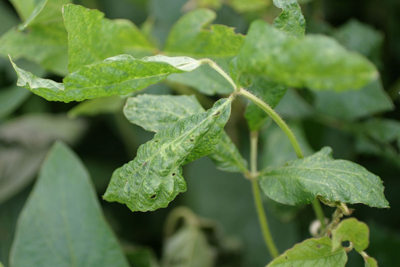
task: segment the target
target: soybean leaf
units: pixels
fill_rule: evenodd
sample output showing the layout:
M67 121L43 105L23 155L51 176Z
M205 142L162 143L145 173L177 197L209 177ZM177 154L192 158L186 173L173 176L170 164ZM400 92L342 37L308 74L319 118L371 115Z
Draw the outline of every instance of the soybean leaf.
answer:
M308 239L301 243L296 245L291 249L290 249L267 265L266 267L301 267L321 266L328 267L344 267L347 261L347 255L344 248L340 247L340 248L332 251L332 246L330 237L324 237L319 239Z
M366 257L365 259L364 257L365 263L365 267L378 267L378 263L377 262L374 258L370 257Z
M289 88L286 93L282 99L275 108L276 112L286 119L303 119L311 117L314 113L314 108L302 97L300 95L296 90Z
M27 29L22 31L15 28L11 29L0 38L0 54L4 56L10 55L15 59L24 58L39 64L50 71L63 76L68 73L67 66L68 60L67 55L68 51L67 40L67 34L62 19L61 9L63 4L67 4L71 2L70 0L61 0L19 1L17 0L12 2L25 22L21 27Z
M137 91L162 80L172 73L181 73L187 71L191 71L199 66L200 62L191 58L185 57L168 57L160 55L144 58L140 60L136 59L129 55L120 55L81 68L77 71L68 75L64 78L63 83L57 83L48 79L43 79L35 76L31 73L19 68L12 62L18 77L17 85L24 87L30 90L34 93L50 101L61 101L66 102L82 100L115 95L123 95L133 91Z
M18 18L13 14L12 9L5 3L7 2L0 2L0 35L1 35L14 26L18 23Z
M68 116L72 118L79 116L95 116L101 114L105 114L109 113L113 114L119 112L122 108L124 104L124 99L119 96L112 96L110 97L105 97L87 100L79 104L73 108L68 112Z
M341 246L343 241L348 241L352 242L357 252L362 252L368 247L369 243L369 228L365 223L361 222L354 218L350 218L348 219L342 220L336 228L332 230L332 250L335 250Z
M378 73L374 65L362 56L346 50L331 38L317 35L309 35L303 38L297 39L279 31L264 21L259 20L252 23L248 33L238 56L238 67L241 72L255 76L265 76L276 82L289 86L298 87L308 87L315 90L330 90L343 91L351 89L357 89L364 86L374 80L378 77Z
M334 160L332 157L332 148L326 147L320 151L313 155L307 158L290 161L284 166L265 171L261 174L260 181L261 186L266 195L274 200L288 205L307 204L312 203L318 195L332 202L339 202L352 204L357 203L363 203L372 207L386 208L390 206L385 198L383 192L384 188L379 177L371 173L363 167L350 161L342 160Z
M28 98L30 94L27 90L13 86L11 87L5 88L0 91L0 119L10 114L16 109Z
M4 267L4 266L0 261L0 267Z
M270 1L260 0L229 0L228 3L236 12L240 13L253 12L261 10L266 8L266 7L270 6Z
M274 4L279 8L283 9L282 13L275 19L273 24L276 28L289 35L298 38L303 37L305 33L306 22L299 5L296 0L273 0Z
M125 248L125 253L127 257L130 264L135 267L159 267L159 265L157 262L157 258L154 252L150 248L142 247L138 247L134 246L136 247L129 247Z
M146 95L140 95L133 98L129 98L124 108L124 114L130 122L138 125L149 131L157 132L172 126L174 124L179 120L194 114L204 112L203 108L194 96ZM212 153L208 155L214 162L217 168L225 171L236 172L247 172L247 161L243 159L235 145L227 134L223 132L220 142Z
M171 127L169 127L157 133L152 140L139 147L136 158L132 161L117 169L113 174L110 183L103 198L108 201L117 201L125 204L133 211L152 211L162 207L166 207L180 192L186 191L186 184L182 174L182 165L196 159L206 155L213 151L220 140L224 126L228 119L230 114L230 107L231 99L222 99L215 103L213 108L204 113L196 114L178 121ZM201 142L202 146L198 146Z
M326 91L314 91L315 99L315 107L318 112L341 119L348 120L354 120L381 112L393 110L394 106L390 98L383 89L380 81L376 80L358 91L334 92Z
M57 142L50 151L43 165L37 182L20 216L16 234L11 253L11 264L16 267L71 266L129 266L119 246L118 242L104 219L95 193L88 174L85 168L73 152L65 145ZM91 252L89 256L85 248L90 248Z
M175 234L167 239L164 246L162 261L164 267L182 267L187 266L210 267L215 266L215 255L213 250L208 243L205 235L200 228L192 225L185 225L178 230Z
M205 9L197 9L181 17L171 30L168 37L164 51L168 55L186 55L195 58L209 58L216 61L223 69L228 70L230 60L237 55L244 38L242 35L235 33L233 29L222 25L211 25L209 30L205 28L216 18L215 12ZM188 73L181 75L171 75L168 79L173 82L177 82L194 87L205 94L228 93L232 91L231 85L218 73L207 65L201 67L192 73Z
M121 54L129 54L135 57L141 58L155 53L155 47L149 42L141 31L131 22L127 20L111 20L104 18L104 13L97 10L90 10L84 7L70 4L63 7L63 14L65 26L68 32L68 54L69 60L68 67L70 72L75 72L83 66L99 62L107 58Z

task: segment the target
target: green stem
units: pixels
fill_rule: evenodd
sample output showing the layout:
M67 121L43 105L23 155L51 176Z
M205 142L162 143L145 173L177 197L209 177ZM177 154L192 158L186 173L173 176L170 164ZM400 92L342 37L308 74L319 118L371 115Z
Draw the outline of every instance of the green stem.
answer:
M287 136L289 139L295 151L298 158L304 158L304 157L298 142L293 133L288 126L283 120L270 106L260 99L251 93L243 89L240 89L239 93L250 100L258 106L263 110L274 120Z
M257 212L265 243L272 257L275 258L279 256L279 253L273 240L269 227L266 215L263 206L257 179L257 152L258 132L251 132L250 142L251 144L250 161L251 179L254 199Z
M234 82L230 76L220 67L213 61L207 58L206 58L199 60L203 63L205 63L207 64L212 68L222 75L232 86L235 91L238 91L239 89Z
M239 93L250 100L266 112L278 125L288 137L295 151L298 158L304 158L304 156L298 142L293 133L288 126L283 120L270 106L260 99L251 93L241 88ZM316 216L320 222L321 226L321 232L325 231L325 219L322 208L320 204L318 198L312 203Z

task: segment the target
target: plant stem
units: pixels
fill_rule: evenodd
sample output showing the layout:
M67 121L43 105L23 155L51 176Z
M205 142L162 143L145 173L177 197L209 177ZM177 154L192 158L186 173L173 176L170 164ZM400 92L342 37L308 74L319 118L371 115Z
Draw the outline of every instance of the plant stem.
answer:
M251 179L254 199L257 212L265 243L272 257L275 258L279 256L279 253L273 240L269 227L267 219L262 202L260 191L258 184L257 175L257 152L258 132L251 132L250 138L250 142L251 148L250 161Z
M222 75L232 86L235 91L238 91L239 89L234 82L230 76L220 67L213 61L207 58L206 58L199 60L203 63L205 63L207 64L212 68Z
M250 100L262 109L274 120L287 136L289 139L295 151L298 158L304 158L304 157L298 142L293 133L288 126L283 120L270 106L260 99L251 93L243 89L240 89L239 93Z
M295 151L298 158L305 158L302 152L298 142L293 133L288 126L283 120L270 106L260 99L251 93L241 88L239 93L250 100L266 112L278 125L288 137ZM325 219L322 208L320 204L318 199L314 199L316 200L312 203L316 216L320 222L321 226L321 231L325 231Z

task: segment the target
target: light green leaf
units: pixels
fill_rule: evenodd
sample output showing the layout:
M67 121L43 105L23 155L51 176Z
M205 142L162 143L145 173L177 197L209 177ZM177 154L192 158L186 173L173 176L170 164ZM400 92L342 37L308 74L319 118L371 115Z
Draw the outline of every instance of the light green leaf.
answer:
M101 114L107 114L109 113L114 114L122 110L125 100L119 96L112 96L110 97L105 97L87 100L79 104L73 108L68 112L68 117L74 118L80 116L95 116Z
M150 55L155 53L155 47L149 42L141 31L131 22L127 20L111 20L104 18L104 13L97 10L90 10L84 7L70 4L63 7L63 13L65 26L68 32L68 45L69 49L68 53L69 61L68 67L70 72L75 72L83 66L99 62L107 58L121 54L128 54L139 58Z
M336 250L332 251L331 240L329 237L325 237L318 239L308 239L301 243L296 245L291 249L290 249L267 265L267 267L311 267L315 266L332 267L344 267L347 261L347 255L345 251L342 247Z
M378 263L377 262L374 258L370 257L366 257L368 258L364 258L365 262L365 267L378 267Z
M207 238L203 232L198 227L187 224L179 229L175 234L167 239L164 246L162 260L162 266L167 267L184 267L188 266L205 267L211 267L215 266L215 254L212 248L208 243Z
M228 3L235 11L239 13L254 12L264 9L271 5L271 1L269 0L229 0Z
M205 9L197 9L181 17L171 30L168 37L164 52L168 55L184 55L196 58L209 58L217 62L223 69L228 70L230 60L237 55L244 38L244 36L235 33L234 29L221 25L211 25L209 30L205 28L216 18L215 12ZM219 74L208 66L203 66L192 73L188 73L179 75L171 75L168 80L194 87L203 93L211 95L217 93L224 94L232 92L231 85Z
M116 266L127 267L128 265L115 237L111 231L104 218L88 174L81 162L69 148L61 143L56 143L49 153L43 165L37 182L20 216L11 254L11 265L15 267L44 267L57 266L61 267L74 266L80 267L93 266L103 267ZM89 247L91 252L87 253Z
M261 174L260 181L261 186L266 195L278 202L289 205L306 204L312 203L318 195L329 201L346 203L350 204L363 203L372 207L388 208L389 204L385 198L383 192L384 188L379 177L371 173L363 167L350 161L342 160L334 160L332 157L332 148L326 147L320 151L313 155L307 158L290 161L284 166L269 170L267 170Z
M369 84L358 91L337 92L323 91L317 91L313 92L315 96L315 107L318 112L341 119L347 120L351 121L378 113L392 110L394 106L391 100L382 87L381 81L377 80Z
M350 218L341 221L339 225L334 229L332 231L332 252L342 246L342 242L347 241L352 242L357 252L362 252L368 247L369 243L369 228L365 223L361 222L354 218Z
M140 95L133 98L129 98L124 108L124 114L130 122L138 125L149 131L157 132L172 126L179 120L194 114L204 112L204 108L200 104L194 96L147 95ZM218 145L212 153L208 155L214 162L217 168L225 171L236 172L247 172L247 161L243 159L235 145L227 134L223 131L221 139Z
M30 94L27 90L13 86L11 87L5 88L1 90L0 91L0 119L10 114L16 109L28 98Z
M178 121L172 126L157 133L152 140L139 147L136 158L132 161L119 168L114 172L104 197L108 201L117 201L125 204L133 211L152 211L162 207L166 207L180 192L186 191L186 184L182 174L182 165L196 159L206 155L213 151L220 140L225 124L230 116L230 106L232 99L222 99L215 103L213 108L204 113L196 114ZM200 148L199 143L203 144Z
M303 38L298 39L288 36L284 33L276 29L264 21L259 20L252 23L248 33L238 56L238 66L240 71L245 74L249 74L255 76L265 76L278 83L294 87L306 87L317 90L330 90L343 91L362 87L376 79L379 75L374 65L362 56L346 50L331 38L318 35L309 35Z
M125 253L131 266L138 267L159 267L159 265L157 261L157 258L153 250L149 248L137 246L131 247L133 246L129 246L124 248Z
M4 267L4 266L0 261L0 267Z
M34 93L50 101L61 101L66 102L82 100L115 95L122 95L139 90L163 80L172 73L180 73L186 71L190 71L196 68L201 64L199 61L186 57L168 57L160 55L145 58L138 60L129 55L120 55L81 68L77 71L64 78L63 83L57 83L51 80L39 78L30 73L19 68L12 62L18 77L17 85L24 87L30 90Z
M274 4L279 8L283 9L282 13L275 19L273 24L276 28L289 35L294 37L299 38L303 37L305 33L306 22L299 5L296 0L273 0Z

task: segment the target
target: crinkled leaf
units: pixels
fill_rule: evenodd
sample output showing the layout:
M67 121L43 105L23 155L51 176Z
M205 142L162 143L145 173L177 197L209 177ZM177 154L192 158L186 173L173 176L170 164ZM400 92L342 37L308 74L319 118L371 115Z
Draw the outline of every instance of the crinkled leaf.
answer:
M35 114L30 114L28 115L20 116L1 125L0 128L0 140L11 143L18 143L30 147L37 148L49 146L56 140L61 140L69 144L74 144L82 135L86 128L86 124L81 120L70 120L65 115Z
M75 154L66 146L61 143L56 143L50 151L43 165L37 182L20 216L11 253L11 265L15 267L72 266L82 267L87 266L116 266L127 267L128 265L115 237L107 224L103 215L87 171ZM91 252L87 254L87 247Z
M312 267L316 266L331 267L344 267L347 261L347 255L345 249L342 247L336 250L332 251L331 239L328 237L324 237L319 239L308 239L301 243L294 246L293 248L288 250L270 263L265 267Z
M10 114L16 109L28 98L30 94L27 90L13 86L11 87L5 88L1 90L0 91L0 119Z
M282 13L275 19L273 24L276 28L289 35L298 38L303 37L305 33L306 22L299 5L297 0L273 0L274 4L279 8L283 9Z
M206 155L213 151L220 140L225 124L230 116L230 107L231 99L223 99L216 102L213 108L204 113L196 114L177 121L174 125L163 130L157 133L152 140L140 146L137 152L136 158L132 161L119 168L114 172L104 197L108 201L117 201L125 204L133 211L152 211L166 206L181 192L186 191L186 184L182 174L182 165L198 158ZM198 146L199 142L203 144L201 147Z
M194 96L146 95L140 95L133 98L129 98L124 108L124 113L129 121L140 126L149 131L157 132L172 126L174 124L179 120L194 114L204 112L203 108ZM208 155L214 162L217 168L225 171L236 172L246 172L247 168L247 161L243 159L235 145L227 134L223 132L220 142L214 151ZM201 142L199 145L202 146Z
M270 6L271 2L270 0L229 0L227 3L237 12L239 13L254 12L264 9L269 6Z
M366 24L360 22L354 19L351 19L343 25L334 31L333 36L335 38L344 46L348 49L359 53L369 58L376 64L380 65L381 50L383 42L383 34L370 26Z
M223 69L227 70L231 59L238 54L239 50L244 38L243 36L234 32L234 29L221 25L211 25L209 30L205 28L216 18L215 12L205 9L197 9L181 17L171 30L164 50L167 55L186 55L195 58L210 58L218 63ZM179 75L171 75L168 80L194 87L203 93L208 94L221 93L219 94L230 93L232 90L231 85L219 74L208 66L203 66L192 73L188 73Z
M140 60L136 59L129 55L120 55L81 68L77 71L64 78L63 83L57 83L51 80L37 77L31 73L18 68L15 63L12 62L18 77L17 85L24 87L30 90L34 93L50 101L61 101L66 102L82 100L115 95L123 95L130 92L139 90L163 80L172 73L179 73L187 71L191 71L200 65L199 61L186 57L168 57L160 55L144 58Z
M333 251L340 247L344 241L348 241L352 242L356 251L361 252L367 248L369 244L369 228L365 223L361 222L354 218L350 218L341 221L340 223L336 228L332 230L332 249Z
M95 116L101 114L107 114L109 113L114 114L120 111L125 103L124 99L119 96L113 96L109 97L105 97L87 100L79 104L73 108L68 112L68 116L73 118L80 116Z
M255 76L265 76L276 82L289 86L298 87L306 87L317 90L330 90L343 91L351 89L357 89L366 85L374 80L378 77L378 73L374 65L361 55L348 51L331 38L318 35L310 35L299 39L289 36L273 27L264 21L259 20L252 23L248 33L238 56L238 68L243 73Z
M70 72L74 72L83 66L99 62L107 58L121 54L131 54L132 56L140 58L144 56L148 56L155 53L155 47L149 42L141 31L131 22L127 20L111 20L104 18L104 13L97 10L91 10L81 6L69 4L63 7L63 14L65 26L68 32L68 54L69 60L68 67Z
M261 186L266 195L274 200L288 205L307 204L312 203L318 195L329 201L334 202L339 202L352 204L357 203L363 203L372 207L386 208L390 206L383 193L384 188L379 177L371 173L363 167L355 163L344 160L334 160L332 157L332 148L326 147L320 151L313 155L307 158L290 161L284 166L269 170L267 170L261 174L260 181Z
M315 99L315 107L318 112L341 119L348 120L354 120L381 112L393 110L394 106L390 98L384 90L380 81L378 80L369 84L358 91L337 92L323 91L314 91Z
M207 238L203 232L198 227L190 225L186 225L181 228L172 236L167 239L164 246L162 261L162 266L169 267L184 267L188 266L207 267L211 267L215 266L215 254L212 248L208 243Z

